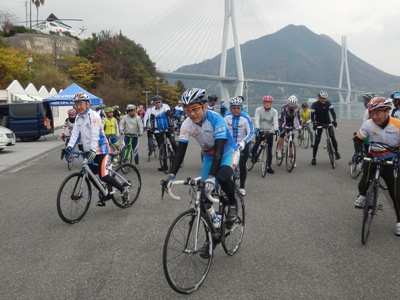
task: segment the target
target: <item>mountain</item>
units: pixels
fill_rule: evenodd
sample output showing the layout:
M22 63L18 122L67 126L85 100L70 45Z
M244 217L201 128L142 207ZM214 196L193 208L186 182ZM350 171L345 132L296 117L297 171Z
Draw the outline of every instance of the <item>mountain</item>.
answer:
M339 83L342 53L342 47L327 35L317 35L304 26L289 25L275 33L249 41L241 45L242 58L245 78L301 83L334 87L338 87ZM382 71L367 63L348 51L347 55L351 85L352 90L369 91L385 95L400 88L400 76L391 75ZM203 74L206 69L208 75L219 75L220 55L197 64L184 66L175 71L185 73ZM233 47L227 53L227 76L237 77L235 57ZM346 87L346 76L344 71L342 87ZM288 91L295 93L300 89L288 87ZM315 96L315 90L310 95ZM188 85L187 81L183 82Z

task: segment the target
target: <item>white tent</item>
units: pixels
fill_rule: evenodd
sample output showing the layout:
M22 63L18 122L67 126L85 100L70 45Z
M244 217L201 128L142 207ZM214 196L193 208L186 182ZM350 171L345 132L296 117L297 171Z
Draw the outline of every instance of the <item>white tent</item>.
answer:
M6 89L8 93L8 96L9 102L21 102L19 101L26 102L32 102L36 101L36 100L28 96L23 88L20 83L16 80L14 80Z

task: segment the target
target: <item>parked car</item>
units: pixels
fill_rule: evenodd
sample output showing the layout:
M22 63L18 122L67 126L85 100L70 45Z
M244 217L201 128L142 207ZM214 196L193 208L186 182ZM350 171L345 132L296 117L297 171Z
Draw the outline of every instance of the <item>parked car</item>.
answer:
M0 127L0 151L1 151L7 146L11 146L15 145L16 141L16 137L14 133L9 129L5 127L1 126Z

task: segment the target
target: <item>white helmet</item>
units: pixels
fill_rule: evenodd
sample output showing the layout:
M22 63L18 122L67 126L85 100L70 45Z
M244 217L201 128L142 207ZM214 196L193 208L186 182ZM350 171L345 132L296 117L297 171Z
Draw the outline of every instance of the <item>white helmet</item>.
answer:
M298 101L297 97L295 95L291 95L288 99L287 102L288 106L289 106L293 107L297 105Z
M128 104L126 108L126 111L133 111L131 110L135 111L136 107L136 106L132 104Z

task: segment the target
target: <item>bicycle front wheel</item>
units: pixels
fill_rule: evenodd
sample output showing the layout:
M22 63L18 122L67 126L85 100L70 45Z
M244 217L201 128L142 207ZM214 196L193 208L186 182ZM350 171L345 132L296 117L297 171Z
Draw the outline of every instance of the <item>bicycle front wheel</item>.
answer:
M194 208L183 213L176 218L169 230L166 237L163 249L163 265L164 273L169 284L176 292L183 294L188 294L194 292L199 288L206 278L210 269L213 256L213 242L209 226L203 218L197 215ZM202 258L200 255L203 245L209 245L210 254L208 258Z
M268 151L267 147L265 147L262 149L261 158L261 171L262 177L265 177L267 170L267 155Z
M286 151L286 168L288 172L291 172L293 169L295 165L296 161L296 146L294 141L290 140Z
M57 211L60 217L63 221L67 223L72 224L79 222L84 216L88 210L90 205L91 199L91 186L88 178L84 179L83 174L79 173L74 173L69 176L64 180L59 189L57 196Z
M283 152L283 148L280 150L279 151L278 145L280 143L277 143L276 148L275 154L276 160L277 165L279 166L281 165L283 161L283 157L284 153ZM278 153L279 152L280 152L281 156L279 158Z
M367 243L372 226L372 222L377 209L377 199L378 187L376 183L377 182L372 181L367 192L364 206L363 211L362 235L362 244L366 244Z
M243 239L245 226L245 209L244 200L242 196L238 190L235 190L235 197L237 202L238 212L237 216L238 218L237 222L229 230L225 226L225 221L227 216L228 210L228 206L225 206L225 210L222 225L223 230L222 234L223 238L221 240L222 245L224 250L227 254L231 256L235 254L238 250L240 246Z
M117 167L114 171L110 171L112 176L121 184L125 187L128 187L129 193L129 199L128 203L124 205L121 196L114 195L112 199L115 205L121 208L126 208L130 207L135 203L139 196L141 189L141 177L138 169L132 164L124 164Z
M357 162L352 161L350 165L350 174L353 179L355 179L360 175L361 171L361 164L359 163L355 163Z
M309 133L307 129L303 129L302 134L303 132L302 136L303 142L303 146L306 150L308 148L310 136L309 137Z
M330 161L333 169L335 168L335 159L333 147L332 142L330 138L328 138L327 141L327 149Z
M159 159L160 165L165 174L168 174L169 170L168 163L169 158L168 147L166 143L164 143L160 146L159 153Z
M249 157L246 163L246 167L248 171L251 171L254 165L250 159L250 155L249 156ZM250 153L251 154L253 149L254 143L254 141L251 141L247 144L249 144L249 155Z
M302 128L300 132L297 136L298 144L299 148L301 146L303 141L304 133L305 130L303 129Z

